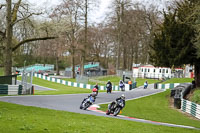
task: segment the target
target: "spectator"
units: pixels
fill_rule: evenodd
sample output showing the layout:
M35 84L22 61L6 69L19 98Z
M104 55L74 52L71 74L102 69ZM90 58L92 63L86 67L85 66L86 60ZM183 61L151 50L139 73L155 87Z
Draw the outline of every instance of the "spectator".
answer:
M133 89L132 88L132 81L130 79L128 82L129 86L129 90Z

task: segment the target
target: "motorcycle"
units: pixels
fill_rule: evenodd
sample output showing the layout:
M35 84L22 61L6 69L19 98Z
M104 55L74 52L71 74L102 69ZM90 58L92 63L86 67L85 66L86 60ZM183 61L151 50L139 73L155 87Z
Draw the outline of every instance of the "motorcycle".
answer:
M148 85L146 82L144 85L144 89L147 89Z
M81 109L85 110L92 105L95 101L96 97L93 95L89 95L88 97L84 98L80 106L80 110Z
M112 86L109 84L106 85L107 90L107 94L109 92L110 94L112 90Z
M108 109L106 113L106 115L114 114L112 115L117 116L124 107L125 105L123 100L121 98L120 100L114 101L110 104L108 105Z
M121 91L125 91L125 85L124 84L120 84L119 86L121 90Z
M97 88L93 88L92 91L92 95L97 96L98 94L98 89Z

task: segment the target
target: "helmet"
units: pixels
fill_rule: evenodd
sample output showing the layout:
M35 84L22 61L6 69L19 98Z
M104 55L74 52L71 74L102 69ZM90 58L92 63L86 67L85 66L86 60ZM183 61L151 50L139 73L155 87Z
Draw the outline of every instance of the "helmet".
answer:
M123 93L121 96L121 99L125 100L125 95Z

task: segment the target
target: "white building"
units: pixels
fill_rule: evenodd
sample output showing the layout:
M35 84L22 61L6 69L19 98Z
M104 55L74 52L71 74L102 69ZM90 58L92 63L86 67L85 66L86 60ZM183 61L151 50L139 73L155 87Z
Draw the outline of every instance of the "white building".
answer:
M166 78L170 78L175 76L175 74L178 74L179 77L183 75L183 69L181 68L177 68L174 70L178 73L172 73L171 69L167 67L155 67L151 65L145 65L143 66L133 67L133 77L135 78L139 77L140 78L150 78L155 79Z

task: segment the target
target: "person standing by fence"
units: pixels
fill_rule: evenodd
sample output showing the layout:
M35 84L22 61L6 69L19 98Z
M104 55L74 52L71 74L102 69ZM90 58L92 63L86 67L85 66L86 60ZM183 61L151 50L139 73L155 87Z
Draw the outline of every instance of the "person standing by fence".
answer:
M132 81L130 79L128 82L129 86L129 90L133 89L132 88Z

